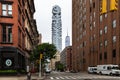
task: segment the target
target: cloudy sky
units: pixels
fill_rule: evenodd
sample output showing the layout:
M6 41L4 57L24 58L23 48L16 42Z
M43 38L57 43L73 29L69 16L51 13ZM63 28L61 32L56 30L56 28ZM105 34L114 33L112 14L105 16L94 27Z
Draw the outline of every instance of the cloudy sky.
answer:
M51 43L52 41L51 37L52 39L51 33L52 35L51 29L52 25L51 27L52 17L52 9L54 5L57 5L61 7L61 13L62 19L61 17L62 21L62 46L63 44L62 49L65 47L65 38L67 34L67 30L68 30L68 34L70 37L71 39L72 37L71 29L72 23L71 24L72 19L71 21L72 16L71 18L72 12L71 14L72 10L72 1L70 0L34 0L35 2L36 14L35 12L34 18L36 19L37 23L37 25L39 33L43 34L42 35L42 42L47 42Z

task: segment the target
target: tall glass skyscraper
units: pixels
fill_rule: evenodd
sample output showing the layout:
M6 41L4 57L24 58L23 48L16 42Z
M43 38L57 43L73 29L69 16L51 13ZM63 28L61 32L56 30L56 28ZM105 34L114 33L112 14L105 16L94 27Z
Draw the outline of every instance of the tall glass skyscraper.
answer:
M68 36L68 33L65 39L65 47L70 46L70 36Z
M62 49L62 28L61 15L61 9L58 5L54 5L56 6L53 6L52 13L53 14L52 17L52 42L56 47L58 51L61 51Z

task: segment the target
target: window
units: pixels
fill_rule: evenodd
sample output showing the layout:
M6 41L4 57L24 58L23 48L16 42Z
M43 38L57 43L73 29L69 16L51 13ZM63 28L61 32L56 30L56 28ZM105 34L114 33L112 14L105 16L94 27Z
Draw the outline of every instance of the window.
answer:
M116 20L113 20L112 25L113 28L116 28Z
M95 15L96 15L94 11L94 17L95 19Z
M105 18L107 18L107 12L105 15Z
M102 14L100 17L100 22L102 22Z
M102 53L100 53L99 59L102 60Z
M86 63L86 59L84 57L83 59L83 63Z
M90 12L92 12L92 7L90 7Z
M25 46L25 43L24 45L25 41L25 37L22 33L22 48L26 47Z
M115 48L112 52L112 57L115 58L116 56L116 50Z
M12 43L12 26L9 26L3 25L2 34L2 42L5 43Z
M19 27L18 32L18 40L19 44L18 42L19 46L21 43L21 31Z
M21 13L20 8L18 8L18 19L20 22Z
M93 23L95 28L95 21Z
M90 4L92 4L92 0L90 0Z
M107 45L107 40L105 40L105 43L104 41L105 44L105 48Z
M107 52L104 52L104 59L107 59Z
M95 8L95 1L93 4L93 8Z
M107 32L107 26L105 26L104 31L105 35Z
M92 22L92 16L90 16L90 22Z
M5 16L12 16L12 5L10 4L2 4L2 15Z
M107 66L103 66L103 69L107 68L105 67Z
M116 41L116 36L113 36L113 43L117 42Z
M93 37L91 35L90 39L91 43L93 41Z
M102 35L102 30L100 30L100 35Z
M103 42L100 42L100 46L101 48L103 44L101 43Z
M94 33L93 38L95 41L96 36Z
M90 23L90 30L92 30L92 25Z

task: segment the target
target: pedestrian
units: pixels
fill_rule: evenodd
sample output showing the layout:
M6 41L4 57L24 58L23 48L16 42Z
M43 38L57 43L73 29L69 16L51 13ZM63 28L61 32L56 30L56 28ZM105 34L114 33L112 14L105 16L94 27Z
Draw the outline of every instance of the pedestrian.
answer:
M27 80L31 80L31 73L29 71L27 74Z

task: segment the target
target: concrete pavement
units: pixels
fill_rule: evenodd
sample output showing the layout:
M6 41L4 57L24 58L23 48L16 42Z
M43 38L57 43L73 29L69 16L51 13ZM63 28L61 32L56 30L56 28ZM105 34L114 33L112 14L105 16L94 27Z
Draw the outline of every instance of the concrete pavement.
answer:
M27 80L27 75L21 75L19 76L0 76L0 80ZM40 78L39 79L38 73L35 73L31 75L31 80L44 80L44 76L43 76Z

